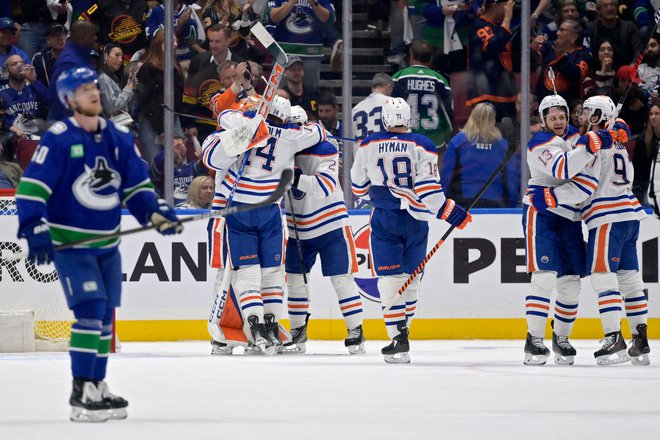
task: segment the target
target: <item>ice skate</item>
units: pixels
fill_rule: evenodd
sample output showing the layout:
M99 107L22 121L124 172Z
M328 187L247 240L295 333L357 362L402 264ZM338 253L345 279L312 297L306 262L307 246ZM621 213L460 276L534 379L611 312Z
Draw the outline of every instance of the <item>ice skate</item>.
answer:
M105 400L95 384L91 381L85 381L78 379L74 379L70 402L72 409L70 416L70 420L74 422L105 422L111 417L110 413L111 407L109 402Z
M362 325L360 325L352 329L349 329L347 337L344 342L350 354L365 354L365 349L364 345L365 339L363 334Z
M97 383L97 388L101 395L104 401L110 405L109 416L109 420L122 420L127 418L127 411L128 401L121 397L117 396L110 392L108 385L105 381L101 381Z
M547 358L550 354L550 350L544 345L542 337L535 337L528 332L524 349L525 354L524 361L524 365L545 365Z
M554 360L556 364L561 365L573 365L576 354L576 350L571 344L567 336L557 336L553 331L552 340L552 350L555 354Z
M233 347L225 343L216 341L215 340L211 340L211 345L212 347L211 354L214 355L228 356L232 355Z
M250 328L251 333L253 340L253 345L257 347L265 354L269 356L276 354L276 349L268 336L266 328L264 324L260 324L258 316L252 315L247 318Z
M598 365L610 365L622 363L629 361L630 357L627 352L627 346L620 331L617 331L606 334L604 339L600 341L601 345L600 349L594 353L594 358L595 356Z
M301 354L306 352L307 332L307 326L310 314L306 314L305 322L302 326L291 329L290 333L292 338L291 342L287 344L282 348L285 353L299 353Z
M631 363L635 365L650 365L649 352L650 354L650 348L647 335L647 324L639 324L636 328L638 334L634 334L628 353L631 358Z
M400 323L397 327L400 333L394 337L391 343L387 346L381 349L381 352L384 356L385 363L410 363L409 351L410 349L408 338L408 329L405 323Z
M265 325L268 337L272 343L275 348L276 346L276 351L282 351L277 349L282 347L282 342L279 335L279 325L275 318L275 314L269 313L264 315Z

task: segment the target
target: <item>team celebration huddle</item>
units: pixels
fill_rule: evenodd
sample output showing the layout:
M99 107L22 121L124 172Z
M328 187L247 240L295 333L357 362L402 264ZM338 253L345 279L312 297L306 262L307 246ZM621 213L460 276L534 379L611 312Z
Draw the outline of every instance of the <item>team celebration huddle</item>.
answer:
M526 272L532 277L523 302L527 329L517 361L531 367L545 365L551 355L558 365L574 365L577 352L570 339L581 301L596 302L603 333L592 362L600 366L629 362L636 366L650 366L647 320L649 299L641 274L637 248L641 222L648 214L633 192L634 168L624 144L631 139L630 122L620 118L621 107L606 93L585 98L573 119L573 109L557 90L552 67L543 79L552 89L538 103L538 128L520 141L520 150L506 148L491 172L461 198L449 196L443 175L453 144L433 138L441 131L452 132L450 103L434 114L407 95L392 93L394 81L400 86L409 77L441 96L448 88L446 80L429 67L433 51L425 40L415 40L410 49L411 68L393 77L382 73L375 75L359 138L342 138L320 121L308 120L309 113L282 90L283 71L300 61L288 56L259 22L250 31L271 55L274 64L263 93L254 94L247 65L235 65L242 91L227 107L219 108L220 92L208 100L214 130L200 143L198 165L210 170L214 182L212 202L202 214L181 213L159 195L130 129L105 116L98 73L89 67L72 67L54 78L57 100L71 116L50 122L17 186L18 237L27 241L28 260L37 265L54 263L68 307L74 314L69 347L73 383L70 398L70 419L76 423L126 419L129 401L112 393L106 379L115 309L121 305L122 266L118 244L154 230L163 235L178 235L186 228L206 228L209 264L215 275L208 327L212 356L262 356L265 364L287 356L306 356L313 285L310 274L315 265L331 283L346 330L344 354L358 360L366 353L363 298L357 282L358 260L353 230L342 182L349 182L357 206L370 208L369 265L376 280L383 320L388 339L379 350L386 364L414 364L414 344L409 337L418 308L418 295L429 262L435 253L452 253L451 246L441 246L455 230L468 231L474 219L470 211L510 167L514 157L525 157L530 179L516 202L522 209L520 237L524 237ZM459 135L470 145L470 123L479 135L487 132L502 109L502 100L472 102L470 119ZM481 21L494 7L511 16L515 2L486 0ZM435 246L428 244L432 222L441 222L445 234ZM141 227L133 230L121 229L122 208L128 210ZM597 298L581 295L581 280L587 278ZM626 317L633 339L625 341L621 326ZM419 130L433 114L438 125ZM544 340L549 319L552 330L552 341ZM442 98L436 98L435 109L443 107ZM353 119L365 109L353 108ZM288 329L279 322L288 319Z

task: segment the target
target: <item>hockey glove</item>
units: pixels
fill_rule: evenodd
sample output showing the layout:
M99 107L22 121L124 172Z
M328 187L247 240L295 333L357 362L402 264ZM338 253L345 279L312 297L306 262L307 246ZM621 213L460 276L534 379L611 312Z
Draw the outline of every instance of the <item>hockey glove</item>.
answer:
M612 130L608 131L615 142L624 143L629 140L631 136L631 132L629 127L625 121L621 118L617 118Z
M151 222L162 235L171 235L180 233L183 229L183 226L176 215L175 211L163 200L159 198L158 205L158 209L153 212L150 217Z
M599 130L597 131L590 131L586 133L582 136L578 142L578 144L584 144L586 149L590 154L595 155L602 149L611 148L613 143L612 135L606 130Z
M459 229L463 229L472 219L471 214L457 204L454 200L447 198L438 213L437 218L444 220L451 224L453 226Z
M530 199L532 206L540 212L545 212L549 208L553 208L557 207L557 200L553 188L548 187L544 188L537 188L533 190Z
M23 228L19 233L19 237L27 239L29 252L28 260L38 265L47 264L53 260L54 256L54 251L49 231L49 227L43 221L39 220Z

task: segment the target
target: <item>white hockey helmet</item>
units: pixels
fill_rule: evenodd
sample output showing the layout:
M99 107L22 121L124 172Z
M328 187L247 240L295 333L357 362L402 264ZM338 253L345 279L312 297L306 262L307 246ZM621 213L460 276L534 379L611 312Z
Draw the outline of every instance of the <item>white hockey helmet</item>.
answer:
M402 98L388 98L384 103L382 107L382 112L381 116L383 125L387 131L388 130L394 127L410 127L411 113L410 105Z
M610 97L603 95L599 95L586 99L582 105L583 112L588 111L587 115L590 126L598 125L605 121L608 121L615 116L616 110L616 106ZM599 118L597 120L593 117Z
M297 124L302 125L308 121L308 117L306 112L301 106L295 105L297 106L291 106L290 111L290 115L288 119L288 122Z
M289 100L280 96L274 96L270 106L268 114L278 118L284 122L288 121L290 116L291 110L291 105Z
M546 117L550 109L554 107L560 107L565 111L567 119L569 118L570 112L568 105L565 99L559 95L553 95L549 95L543 98L539 106L538 110L541 117L541 123L544 128L546 128Z

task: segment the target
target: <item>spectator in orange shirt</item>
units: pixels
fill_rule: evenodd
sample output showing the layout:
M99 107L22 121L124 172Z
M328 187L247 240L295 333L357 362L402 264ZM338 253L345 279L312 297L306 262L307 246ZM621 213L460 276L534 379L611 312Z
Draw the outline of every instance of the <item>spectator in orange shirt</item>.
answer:
M211 100L210 106L215 118L223 111L229 109L236 109L240 107L240 101L245 98L250 97L258 97L252 83L253 78L248 63L246 62L237 63L233 61L226 61L219 66L219 76L224 90L220 93L214 96Z

